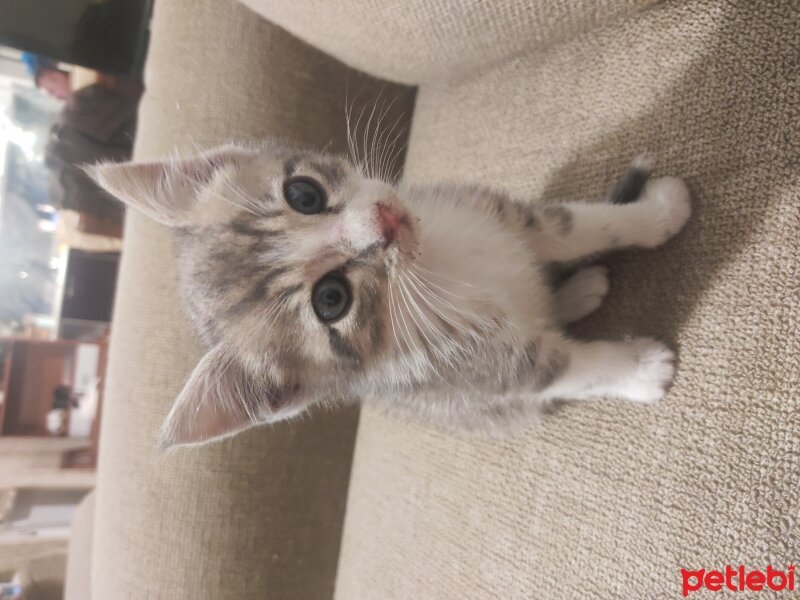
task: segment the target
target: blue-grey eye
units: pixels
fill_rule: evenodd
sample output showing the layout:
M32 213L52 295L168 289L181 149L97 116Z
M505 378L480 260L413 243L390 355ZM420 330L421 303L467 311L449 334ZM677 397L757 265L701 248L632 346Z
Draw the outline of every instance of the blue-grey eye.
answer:
M322 322L330 322L335 321L345 316L350 307L352 299L351 289L347 280L341 273L333 272L322 277L315 285L312 292L312 303L315 313Z
M293 210L306 215L317 214L325 210L327 201L326 195L324 191L318 183L312 179L304 177L294 177L287 180L284 184L284 195L287 202Z

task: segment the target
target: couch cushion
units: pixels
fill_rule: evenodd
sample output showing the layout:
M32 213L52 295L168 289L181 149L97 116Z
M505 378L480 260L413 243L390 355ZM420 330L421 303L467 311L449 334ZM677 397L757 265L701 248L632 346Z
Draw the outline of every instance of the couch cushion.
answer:
M127 221L115 312L103 417L92 557L92 598L112 600L118 598L325 598L332 593L357 415L353 410L313 416L298 422L253 431L211 447L178 450L166 455L158 454L157 437L162 420L200 352L178 300L172 242L164 229L133 211ZM165 156L177 147L185 151L230 141L279 136L318 147L345 148L345 86L362 91L361 101L373 101L378 85L306 46L232 1L159 0L156 4L136 151L139 160ZM390 86L383 93L396 96L399 90Z
M95 510L95 492L91 492L84 497L75 513L71 527L66 568L66 576L64 586L64 600L91 600L91 552Z
M507 57L525 50L533 51L601 24L611 22L634 13L656 0L510 0L484 2L473 0L413 0L404 2L305 0L242 0L258 13L304 40L356 68L386 79L413 84L466 76Z
M658 171L686 177L693 192L695 213L684 232L662 249L610 255L612 291L602 309L577 328L576 334L589 337L647 334L660 337L680 350L677 380L664 402L648 408L610 401L562 406L524 434L501 442L465 439L363 410L356 448L337 586L339 599L430 598L675 598L681 595L681 569L724 569L725 564L784 568L800 555L800 245L800 210L797 167L800 162L800 49L797 43L798 8L793 3L741 2L669 2L539 52L526 52L466 81L433 83L419 87L406 174L415 181L448 178L499 185L529 200L593 197L605 193L633 156L646 150L657 157Z

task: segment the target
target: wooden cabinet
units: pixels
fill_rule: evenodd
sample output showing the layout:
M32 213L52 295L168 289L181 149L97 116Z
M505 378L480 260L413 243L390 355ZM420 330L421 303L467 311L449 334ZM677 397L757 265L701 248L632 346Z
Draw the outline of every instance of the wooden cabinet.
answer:
M5 338L0 343L6 344L4 373L8 373L3 382L2 427L0 431L3 435L49 435L46 425L48 412L52 409L54 391L61 385L73 386L74 355L78 342L70 340L41 340Z
M85 383L85 369L79 368L78 356L83 351L96 347L96 367L94 374L103 382L107 350L107 338L102 338L93 342L60 339L48 340L21 338L0 338L2 361L0 387L0 436L50 436L47 426L47 416L53 406L54 392L59 386L66 385L73 389L80 389ZM99 401L91 434L91 458L96 458L100 405ZM88 345L92 348L80 348Z

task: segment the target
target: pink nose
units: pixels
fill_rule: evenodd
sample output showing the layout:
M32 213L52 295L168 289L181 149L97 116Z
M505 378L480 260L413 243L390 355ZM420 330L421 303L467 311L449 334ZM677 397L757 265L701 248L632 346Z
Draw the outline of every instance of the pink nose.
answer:
M376 203L376 209L378 222L387 245L392 243L396 239L399 230L403 223L403 217L394 209L388 205L381 203Z

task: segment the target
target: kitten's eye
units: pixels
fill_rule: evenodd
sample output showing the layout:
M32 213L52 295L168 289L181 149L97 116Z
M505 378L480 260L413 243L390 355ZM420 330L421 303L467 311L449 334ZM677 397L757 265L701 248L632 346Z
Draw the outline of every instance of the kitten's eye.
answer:
M284 195L286 200L290 207L296 211L307 215L321 213L326 207L326 203L327 199L324 191L317 182L309 178L301 177L294 177L287 180L284 184Z
M330 322L342 318L350 308L352 295L349 284L345 278L339 273L329 273L320 279L315 285L312 292L312 305L317 316L324 322Z

